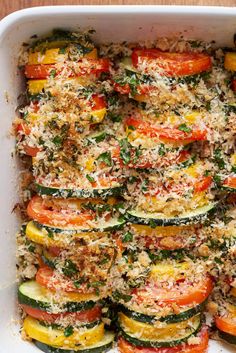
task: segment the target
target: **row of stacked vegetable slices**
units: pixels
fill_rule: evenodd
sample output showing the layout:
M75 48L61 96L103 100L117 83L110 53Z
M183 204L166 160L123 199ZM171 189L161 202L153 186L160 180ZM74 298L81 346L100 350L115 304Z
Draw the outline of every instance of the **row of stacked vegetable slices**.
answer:
M29 242L40 244L38 268L35 279L21 284L18 293L19 303L27 315L22 326L27 336L34 340L39 348L47 352L73 351L102 352L110 349L115 335L104 331L104 324L111 321L106 316L106 298L111 297L118 304L116 308L119 337L118 347L121 352L179 352L205 352L208 345L208 331L204 321L204 313L206 302L213 289L213 278L201 262L187 255L180 261L176 255L184 248L189 254L192 248L199 245L198 235L203 223L219 206L220 198L215 190L218 186L221 195L235 190L234 155L225 156L228 164L233 163L232 169L218 175L211 171L207 159L198 158L199 143L210 140L212 131L201 111L193 111L184 115L164 113L159 117L154 109L146 110L145 103L155 108L155 81L152 77L153 67L160 79L165 78L172 85L177 85L175 81L202 75L212 69L211 56L203 53L169 53L156 49L133 49L131 59L126 58L118 65L105 57L98 57L98 52L87 36L56 30L53 35L30 46L24 71L27 78L27 105L21 110L22 118L16 120L17 148L20 155L32 157L33 178L30 187L37 195L32 197L27 207L27 213L30 220L22 231ZM112 276L119 276L125 281L130 277L123 264L124 258L131 268L137 257L140 264L141 246L148 252L150 258L143 261L144 273L134 275L134 284L124 287L124 293ZM171 260L160 260L153 250L168 251ZM219 323L222 318L216 317L216 323L225 339L234 332L222 328ZM132 114L123 117L119 115L126 105L131 105ZM223 159L218 149L212 162L220 164ZM129 242L135 240L136 244L136 256ZM151 74L147 73L151 62Z

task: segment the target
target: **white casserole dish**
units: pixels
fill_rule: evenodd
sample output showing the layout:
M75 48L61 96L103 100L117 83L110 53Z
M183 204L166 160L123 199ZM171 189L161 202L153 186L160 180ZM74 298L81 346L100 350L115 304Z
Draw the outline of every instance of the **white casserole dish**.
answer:
M16 217L11 211L17 201L18 185L17 178L18 174L16 161L11 156L14 146L14 138L10 138L9 133L16 106L21 84L19 75L17 75L17 59L20 45L34 34L42 35L54 28L65 28L74 29L91 27L96 29L95 40L100 41L135 41L149 39L153 39L158 36L176 36L182 34L187 38L200 39L208 41L215 40L217 46L233 46L233 36L236 31L236 8L212 7L150 6L63 6L31 8L13 13L0 22L0 65L1 69L0 92L0 109L1 113L0 126L0 159L1 163L0 182L0 218L1 222L0 233L1 254L0 261L0 353L39 352L33 345L22 341L18 332L16 309L15 235L18 225ZM209 353L223 353L236 352L236 348L222 343L211 342Z

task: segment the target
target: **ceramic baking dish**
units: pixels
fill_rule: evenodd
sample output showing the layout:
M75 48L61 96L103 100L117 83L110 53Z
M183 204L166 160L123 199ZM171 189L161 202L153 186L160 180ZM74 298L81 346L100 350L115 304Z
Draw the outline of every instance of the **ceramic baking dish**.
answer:
M39 352L39 350L29 343L23 342L18 333L16 303L15 233L18 226L18 221L12 210L17 200L18 179L19 173L17 166L17 162L12 154L14 147L14 138L11 138L9 133L17 102L17 97L21 91L21 79L17 72L17 59L20 45L34 34L42 35L56 27L74 29L91 27L96 29L95 40L102 42L109 41L137 41L147 39L153 39L159 36L172 36L183 35L187 38L202 39L208 41L214 40L217 46L233 46L233 36L236 31L236 8L211 7L153 6L56 6L54 7L42 7L27 9L13 13L0 22L0 109L1 113L0 124L0 159L1 163L0 176L0 220L1 224L0 231L0 336L0 353L28 353ZM236 352L235 348L216 342L211 342L209 353L221 353Z

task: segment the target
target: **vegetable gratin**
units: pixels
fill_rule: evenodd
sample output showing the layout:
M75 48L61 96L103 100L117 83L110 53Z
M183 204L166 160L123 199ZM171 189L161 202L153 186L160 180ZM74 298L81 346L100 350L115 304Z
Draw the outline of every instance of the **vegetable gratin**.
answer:
M225 340L231 344L236 345L236 193L236 48L215 48L214 44L179 38L160 38L153 42L137 43L110 43L97 46L91 39L93 30L82 33L55 29L49 36L42 38L32 37L28 43L24 43L19 60L19 70L25 78L25 89L19 97L18 113L13 125L16 142L16 149L21 165L21 203L16 206L22 216L22 227L17 235L19 284L18 299L22 322L22 338L33 342L38 348L47 353L103 353L117 346L120 353L200 353L207 352L209 338Z

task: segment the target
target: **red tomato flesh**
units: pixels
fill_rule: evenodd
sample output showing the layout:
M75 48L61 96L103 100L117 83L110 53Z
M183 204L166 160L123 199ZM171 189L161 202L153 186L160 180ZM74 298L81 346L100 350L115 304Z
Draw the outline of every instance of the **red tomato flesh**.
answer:
M172 142L176 142L180 141L184 143L189 142L197 141L206 140L207 131L198 129L192 130L190 132L186 132L178 129L179 128L157 127L150 123L138 118L130 117L125 120L125 125L134 127L137 131L145 136L152 138L158 138L161 140L166 140Z
M91 75L89 74L97 75L101 74L103 72L109 72L110 64L109 60L104 58L99 58L101 59L86 59L83 66L83 60L78 63L78 72L72 71L72 73L70 69L70 75L69 73L68 77L72 77L86 75ZM60 70L57 69L56 65L52 64L38 64L34 65L25 65L25 76L30 79L45 79L49 77L52 73L56 76L58 75L63 68ZM63 66L66 67L66 64Z
M173 76L181 76L194 75L211 69L212 65L211 59L209 55L201 53L186 52L182 53L176 53L164 52L158 49L140 49L138 48L133 50L132 57L132 62L134 67L138 68L140 64L146 61L152 65L156 65L156 66L161 69L160 75L161 74L172 77Z
M224 186L231 188L236 189L236 176L231 176L227 178L226 178L223 183Z
M57 273L52 269L47 266L43 266L37 271L36 278L35 278L37 283L46 288L52 291L62 290L65 292L87 293L94 293L94 289L92 288L88 290L86 284L81 284L79 289L74 285L73 281L66 277Z
M234 336L236 336L236 322L235 317L230 316L222 317L217 316L215 319L215 322L218 329L226 333L230 334Z
M46 224L54 226L60 226L64 227L68 225L79 225L77 226L86 225L87 220L91 220L94 218L94 214L91 210L87 211L80 211L69 209L63 208L65 209L56 208L56 200L54 200L55 207L54 209L53 204L48 205L47 200L42 198L39 196L34 196L30 201L27 207L27 213L30 218L37 221L42 224Z
M211 186L212 182L212 177L210 176L205 176L207 177L203 177L198 181L194 183L194 192L196 193L201 192L206 190Z
M195 283L185 283L185 281L181 283L176 282L176 285L171 288L171 290L162 287L160 283L150 286L150 284L147 284L147 288L143 289L134 289L133 294L137 295L137 301L142 303L145 299L145 296L153 297L154 300L160 305L166 305L174 303L180 306L188 305L194 303L195 305L204 302L211 292L213 288L213 282L209 277L205 277L203 280Z
M90 102L92 106L92 110L95 111L100 110L106 107L106 103L104 97L96 95L92 95L91 100Z
M79 321L85 323L89 323L100 319L101 317L101 308L100 306L96 306L91 309L78 312L69 312L54 314L38 309L33 308L27 305L21 305L21 306L26 313L30 316L41 321L44 321L49 323L53 323L57 320L61 318L65 318L69 316L75 321Z

